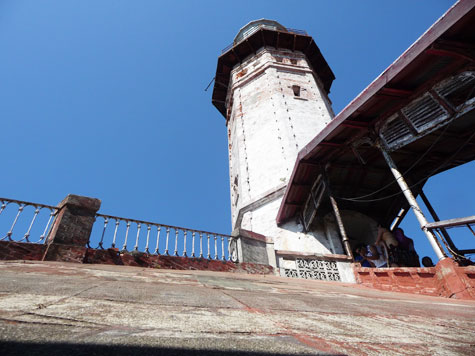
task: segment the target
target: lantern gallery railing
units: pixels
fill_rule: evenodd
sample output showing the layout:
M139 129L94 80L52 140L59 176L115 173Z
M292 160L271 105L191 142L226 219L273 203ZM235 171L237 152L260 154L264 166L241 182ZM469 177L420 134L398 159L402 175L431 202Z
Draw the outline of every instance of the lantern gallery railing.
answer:
M107 215L97 214L96 219L102 219L102 231L97 231L97 227L90 240L90 245L96 243L98 246L89 246L102 249L109 248L118 248L124 251L138 251L152 254L204 258L218 260L237 260L235 242L232 236L204 231L196 230L150 222ZM100 237L96 238L99 232Z
M0 241L11 241L37 243L45 243L57 212L57 207L41 204L4 198L0 198Z

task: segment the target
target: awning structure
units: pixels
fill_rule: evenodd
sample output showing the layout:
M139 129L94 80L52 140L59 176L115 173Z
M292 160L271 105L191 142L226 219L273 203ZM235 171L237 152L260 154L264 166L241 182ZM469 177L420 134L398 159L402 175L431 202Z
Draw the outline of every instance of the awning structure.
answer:
M388 152L414 194L418 194L427 180L432 176L471 161L475 158L475 3L471 1L459 1L330 122L328 126L300 151L277 217L278 225L298 216L304 220L313 218L308 208L317 201L322 188L317 178L324 182L341 209L357 210L388 226L402 208L407 207L408 203L389 168L380 148ZM330 202L320 202L319 210L331 209Z

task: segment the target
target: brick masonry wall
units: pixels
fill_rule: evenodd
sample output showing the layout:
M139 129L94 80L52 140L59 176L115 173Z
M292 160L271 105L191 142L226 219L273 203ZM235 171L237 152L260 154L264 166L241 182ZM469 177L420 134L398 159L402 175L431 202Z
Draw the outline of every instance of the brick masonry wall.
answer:
M407 268L403 267L393 268L367 268L354 266L355 276L357 282L365 286L382 290L398 292L402 292L469 300L471 299L475 300L475 266L460 267L451 258L446 258L438 263L436 267L426 268Z
M234 263L229 261L211 260L200 258L194 258L160 255L152 255L140 252L122 253L117 249L97 250L99 249L87 249L86 254L84 259L84 263L104 264L125 265L130 266L185 270L207 270L212 271L237 272L259 274L273 274L273 268L267 265L252 263Z
M373 268L359 267L355 266L355 277L358 283L373 288L389 291L403 292L436 296L441 296L440 286L436 277L436 271L435 267L429 268Z
M150 255L145 253L120 253L118 249L111 249L103 250L87 248L79 246L60 244L51 244L47 249L47 245L28 243L10 242L0 241L0 260L34 260L41 261L45 255L44 260L51 261L59 261L92 264L108 264L167 269L192 270L204 270L259 274L274 274L273 268L267 265L252 263L235 263L228 261L211 260L196 258L187 258L183 257Z
M29 243L24 243L5 241L0 241L0 260L42 260L46 249L46 245Z

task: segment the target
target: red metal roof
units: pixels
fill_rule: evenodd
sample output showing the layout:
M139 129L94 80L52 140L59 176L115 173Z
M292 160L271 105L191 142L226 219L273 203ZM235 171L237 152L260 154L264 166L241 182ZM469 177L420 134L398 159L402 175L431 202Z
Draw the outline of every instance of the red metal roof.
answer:
M382 125L390 116L446 78L466 70L475 70L475 1L461 0L453 6L408 49L335 117L313 140L300 151L277 217L277 223L281 224L301 211L317 174L326 172L333 194L345 198L360 197L370 193L368 201L354 201L341 199L342 208L353 208L366 213L384 223L389 223L402 206L406 204L396 184L390 184L394 180L377 148L362 143L357 154L353 152L354 143L363 138L376 138ZM407 177L415 186L416 193L430 176L475 159L475 145L470 136L475 127L475 118L473 110L450 125L450 129L440 129L391 153L401 171L411 170ZM457 156L450 160L442 168L439 163L450 158L467 136L466 148ZM415 159L422 155L424 159L414 165ZM377 200L394 194L394 198ZM434 140L439 140L434 148ZM376 194L370 194L380 189Z

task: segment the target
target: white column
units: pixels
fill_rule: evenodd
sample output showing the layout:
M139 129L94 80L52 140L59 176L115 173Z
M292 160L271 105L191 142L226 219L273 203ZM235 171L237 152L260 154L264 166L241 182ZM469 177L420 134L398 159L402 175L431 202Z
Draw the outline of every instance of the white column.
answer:
M391 157L384 147L383 148L380 144L379 147L383 155L395 178L406 198L418 221L419 221L421 228L424 232L439 260L443 259L447 257L436 239L432 234L426 227L428 222L421 210L412 192Z

